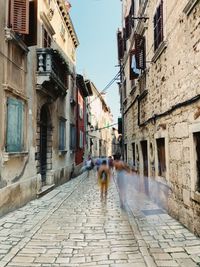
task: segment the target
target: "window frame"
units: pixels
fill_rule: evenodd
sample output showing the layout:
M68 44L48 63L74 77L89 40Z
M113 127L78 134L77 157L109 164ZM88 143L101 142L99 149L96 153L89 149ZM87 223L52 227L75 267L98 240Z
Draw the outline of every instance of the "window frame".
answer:
M140 69L137 68L136 63L136 53L135 49L134 49L130 51L130 56L129 61L130 65L129 72L129 78L130 80L134 80L138 78L139 77L141 73Z
M59 151L65 151L66 149L66 119L62 117L60 117L59 122Z
M79 114L79 118L82 119L83 119L83 105L82 107L80 103L78 104Z
M46 48L50 48L51 46L52 41L52 37L51 36L45 28L43 25L42 30L42 39L43 47Z
M153 22L154 40L154 52L156 52L160 45L164 40L164 32L163 25L164 21L163 12L163 0L161 0L157 8L156 7L156 12L154 13Z
M166 185L166 184L170 182L170 178L169 173L170 168L169 161L170 163L169 154L169 133L167 127L164 129L160 127L158 131L154 134L154 149L155 167L155 174L156 180ZM165 149L166 167L166 176L164 177L158 175L158 161L157 148L157 144L156 140L160 138L164 138L165 140Z
M76 149L76 128L74 124L70 123L70 150L72 150L72 151Z
M194 123L190 125L189 126L189 131L190 149L190 168L191 186L191 198L197 202L200 203L200 192L196 190L197 188L197 176L196 163L197 157L196 153L195 140L194 135L198 133L199 132L200 134L200 122L196 123Z
M132 165L135 169L136 165L136 146L135 142L133 142L131 143L132 149L132 156L133 160Z
M166 149L165 138L163 137L159 138L157 138L156 141L156 146L157 160L158 158L157 162L158 166L157 165L158 172L158 176L165 178L166 178L167 167L166 162ZM158 145L159 140L160 141L162 141L160 140L164 141L164 154L165 155L161 154L163 151L160 150L162 149L159 143ZM164 157L164 162L160 162L163 160Z

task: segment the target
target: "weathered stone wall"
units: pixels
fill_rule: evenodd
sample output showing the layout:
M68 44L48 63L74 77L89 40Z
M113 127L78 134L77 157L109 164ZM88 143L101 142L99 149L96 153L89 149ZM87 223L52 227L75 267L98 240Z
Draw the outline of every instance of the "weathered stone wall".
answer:
M167 43L160 55L155 59L155 54L153 44L153 24L152 19L159 1L149 1L145 14L149 18L145 25L144 35L146 39L147 82L146 86L147 94L137 100L135 96L140 95L138 84L138 80L136 80L136 88L132 90L130 81L127 82L127 91L131 92L126 99L124 107L124 141L128 148L128 162L132 162L132 143L136 143L136 170L143 176L143 161L140 140L147 140L148 146L148 166L150 195L162 206L169 209L169 212L195 233L200 235L200 228L199 224L200 214L200 200L199 193L195 191L195 185L197 181L196 160L193 133L200 131L200 100L198 100L200 92L200 6L199 2L193 9L189 15L184 12L184 8L189 1L164 1L164 41ZM158 172L158 158L156 140L158 138L165 138L166 173L165 177L159 177ZM125 75L126 79L129 80L129 72L128 68L129 62L126 62ZM139 121L141 125L138 125L138 103L139 105Z
M47 96L39 94L36 87L37 81L37 68L36 47L40 48L43 47L43 39L42 26L47 26L49 32L53 27L56 34L51 38L56 40L59 49L67 54L63 57L69 58L69 63L71 67L75 62L75 46L71 36L65 24L57 5L57 1L51 1L51 7L54 12L53 18L49 17L50 6L47 1L38 1L38 26L37 31L38 35L37 46L30 47L25 52L26 46L22 49L17 41L11 40L6 41L4 28L7 24L8 20L7 16L8 12L8 1L1 1L0 20L0 64L2 67L0 69L0 133L0 216L5 213L18 207L23 205L28 201L36 197L37 192L42 186L41 182L40 167L38 158L40 146L40 110L43 105L48 103L50 112L51 128L48 132L47 171L46 184L60 184L66 181L70 178L72 167L74 160L74 154L70 152L69 146L70 140L70 132L69 125L72 120L69 102L70 98L70 93L66 97L54 101ZM7 97L19 99L24 102L24 123L23 127L24 135L24 147L22 152L8 153L6 151ZM59 117L63 117L67 119L66 132L66 152L60 153L58 148L59 132ZM42 21L42 15L47 18ZM70 82L69 87L73 85ZM65 27L64 32L62 27Z

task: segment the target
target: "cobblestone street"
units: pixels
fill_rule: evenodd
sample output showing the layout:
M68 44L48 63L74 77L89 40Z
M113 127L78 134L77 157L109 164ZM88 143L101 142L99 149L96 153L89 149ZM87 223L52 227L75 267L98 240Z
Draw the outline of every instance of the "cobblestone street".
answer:
M99 191L94 171L89 178L84 174L55 189L46 195L29 203L21 209L10 213L0 219L0 267L7 266L47 267L60 266L71 266L132 267L177 266L199 266L200 260L200 240L175 220L165 213L144 215L141 210L158 210L158 207L147 199L133 191L131 187L128 193L132 196L125 210L121 210L119 200L117 189L114 181L112 181L109 190L107 201L101 201Z

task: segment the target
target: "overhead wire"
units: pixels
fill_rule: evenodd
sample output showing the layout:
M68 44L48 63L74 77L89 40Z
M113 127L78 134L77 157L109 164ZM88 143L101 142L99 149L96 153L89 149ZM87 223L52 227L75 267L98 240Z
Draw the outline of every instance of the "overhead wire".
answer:
M131 38L132 40L131 42L128 50L124 61L123 62L120 66L120 69L110 82L104 87L104 89L99 92L95 98L91 100L90 104L96 100L100 95L109 89L114 82L118 79L125 67L130 53L132 49L132 46L134 41L133 39L135 38ZM178 1L177 1L170 11L168 16L167 17L165 21L165 25L166 24L168 20L171 16L173 13L175 5L176 6ZM154 42L153 42L146 56L147 57L152 50L154 46ZM175 26L166 37L166 38L170 36L175 28ZM133 34L134 36L134 33Z
M87 132L91 132L100 131L100 130L109 128L114 126L115 125L119 124L117 123L113 123L113 124L103 127L91 130L85 131Z

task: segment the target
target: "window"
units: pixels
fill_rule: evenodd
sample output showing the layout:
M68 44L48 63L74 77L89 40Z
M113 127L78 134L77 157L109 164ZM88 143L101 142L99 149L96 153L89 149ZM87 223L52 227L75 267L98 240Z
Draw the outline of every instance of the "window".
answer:
M165 140L164 138L160 138L156 140L157 148L158 164L158 175L164 177L166 177L166 166L165 149Z
M141 142L142 157L143 159L143 172L144 176L148 177L148 164L149 166L148 157L148 149L147 142L148 141L144 140L142 141ZM148 190L146 186L145 189L148 194Z
M124 147L124 159L126 163L127 161L127 144L125 144Z
M132 143L132 154L133 162L133 166L136 166L136 160L135 147L135 143Z
M60 118L59 123L59 150L63 151L64 149L65 151L66 145L66 120L64 118Z
M121 134L122 134L122 118L118 118L118 133Z
M131 3L131 8L130 12L131 16L134 16L135 14L135 5L134 0L132 0ZM134 26L134 19L132 19L132 24L131 22L133 28Z
M70 148L71 150L75 150L76 146L76 130L75 125L71 124L70 124Z
M134 80L134 79L138 78L138 77L140 74L140 70L136 67L136 63L135 50L132 50L130 53L130 80Z
M79 105L79 115L80 119L83 119L83 108L79 103L78 107Z
M38 4L37 0L32 0L34 1L29 1L29 34L25 36L24 40L27 46L30 46L37 45L37 18L38 8Z
M123 43L122 32L120 31L118 31L117 36L118 50L118 60L121 60L122 59L124 54L123 47Z
M195 134L194 132L194 137L196 152L196 165L197 181L195 187L195 191L196 191L200 192L200 132L196 132Z
M24 106L22 101L17 99L12 98L8 98L7 103L7 124L6 143L6 151L9 152L19 152L23 151L23 141L24 143L23 136L23 130L24 110Z
M126 87L126 80L124 80L123 85L123 90L124 88L123 92L124 90L123 100L125 100L127 96Z
M10 18L9 25L15 33L16 32L22 34L28 34L29 32L29 0L10 0L10 12L9 16Z
M51 47L51 38L46 30L43 28L43 46L44 48Z
M125 19L125 34L126 40L129 39L129 38L131 34L131 14L129 14Z
M157 9L156 8L156 12L154 16L154 51L156 51L160 44L163 40L163 0L161 0L161 2Z
M79 136L79 148L83 148L83 133L84 132L80 131Z
M126 30L127 29L123 28L123 50L126 51Z

